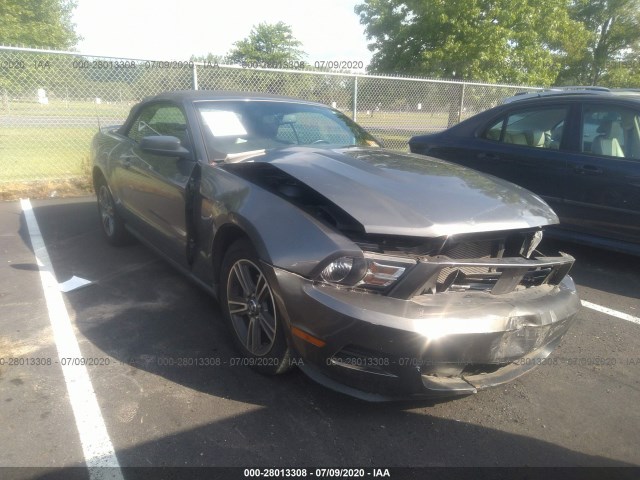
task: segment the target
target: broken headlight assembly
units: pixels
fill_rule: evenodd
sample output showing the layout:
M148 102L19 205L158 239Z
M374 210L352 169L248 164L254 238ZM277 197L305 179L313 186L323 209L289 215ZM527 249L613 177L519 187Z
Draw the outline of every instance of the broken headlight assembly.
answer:
M365 252L364 257L340 257L327 264L318 276L318 280L330 284L378 290L385 290L394 284L416 264L416 260L385 255L376 254Z

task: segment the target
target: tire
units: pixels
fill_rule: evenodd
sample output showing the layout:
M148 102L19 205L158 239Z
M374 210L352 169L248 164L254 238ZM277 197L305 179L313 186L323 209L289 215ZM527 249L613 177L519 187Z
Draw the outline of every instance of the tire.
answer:
M117 246L121 246L130 242L130 236L127 231L123 220L116 210L114 201L109 188L105 180L102 178L96 181L95 188L97 197L98 211L100 216L101 230L107 241L112 245Z
M239 240L232 244L226 253L222 263L220 287L220 302L224 318L228 325L235 343L246 360L246 364L259 373L272 375L284 373L292 367L292 353L286 341L282 319L276 303L272 288L262 270L255 250L248 240Z

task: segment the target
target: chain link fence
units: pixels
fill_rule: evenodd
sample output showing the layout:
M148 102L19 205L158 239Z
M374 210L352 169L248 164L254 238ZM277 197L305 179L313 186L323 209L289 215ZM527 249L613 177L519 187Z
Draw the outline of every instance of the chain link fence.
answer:
M0 183L66 179L86 176L88 172L88 155L90 142L98 127L123 123L131 107L145 97L165 91L195 89L220 90L277 94L315 101L337 108L353 118L391 149L408 151L407 142L411 136L441 130L467 117L498 104L505 98L519 92L533 89L529 87L467 83L416 78L390 77L311 70L282 70L240 67L188 62L167 62L91 56L74 53L7 47L0 47Z

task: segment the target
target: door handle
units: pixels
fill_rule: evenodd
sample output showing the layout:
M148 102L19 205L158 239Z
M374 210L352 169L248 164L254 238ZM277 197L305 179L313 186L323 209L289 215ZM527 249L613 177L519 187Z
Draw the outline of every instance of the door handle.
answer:
M596 175L600 175L604 173L602 169L598 167L591 165L581 165L583 166L578 166L574 167L574 172L578 174Z
M499 154L482 152L477 155L477 158L481 159L494 160L499 160L500 158Z

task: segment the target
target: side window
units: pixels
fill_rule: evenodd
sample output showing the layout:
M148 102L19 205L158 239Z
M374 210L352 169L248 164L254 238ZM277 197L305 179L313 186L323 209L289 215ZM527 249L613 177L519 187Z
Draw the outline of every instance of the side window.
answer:
M144 136L155 136L164 135L173 136L179 138L183 146L188 149L190 148L190 143L187 130L186 118L182 112L178 107L171 105L151 105L142 110L132 125L128 133L128 137L139 143Z
M503 124L504 124L504 117L500 121L488 128L483 136L483 138L496 141L499 141L501 136Z
M618 106L584 105L582 119L582 138L581 147L583 153L613 157L626 158L640 160L640 112Z
M558 149L562 141L564 122L567 112L567 107L554 107L550 108L540 108L512 113L505 118L490 126L484 133L483 138L500 142L537 148Z

